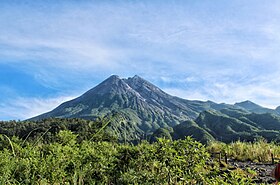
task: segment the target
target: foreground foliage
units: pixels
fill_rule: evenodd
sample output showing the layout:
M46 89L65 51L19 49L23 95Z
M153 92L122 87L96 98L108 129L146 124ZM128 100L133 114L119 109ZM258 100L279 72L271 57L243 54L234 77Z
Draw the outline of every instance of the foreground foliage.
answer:
M227 153L229 158L234 159L240 161L245 161L262 162L260 163L267 162L271 162L272 160L272 155L276 158L280 159L280 146L274 142L268 143L265 139L261 139L254 142L244 142L238 141L227 144L220 142L213 142L209 144L207 148L209 152L218 152Z
M245 175L237 171L233 171L229 173L220 173L218 165L214 163L209 166L210 156L205 147L205 146L189 137L183 140L172 141L164 139L158 139L158 141L151 144L147 142L143 142L137 145L119 144L115 142L101 141L79 140L78 135L74 134L70 131L64 130L55 135L51 142L45 143L38 141L42 138L40 137L32 141L25 141L16 137L10 138L5 135L1 135L0 140L2 149L0 152L0 184L241 184L250 184L250 179L245 177Z

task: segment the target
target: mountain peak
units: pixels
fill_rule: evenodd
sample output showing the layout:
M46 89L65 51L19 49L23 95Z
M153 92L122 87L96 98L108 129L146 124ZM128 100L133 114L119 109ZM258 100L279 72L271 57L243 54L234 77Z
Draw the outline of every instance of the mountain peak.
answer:
M146 81L146 80L137 75L136 75L132 77L130 77L126 80L128 81L141 82Z
M252 102L253 101L246 100L246 101L235 103L234 105L244 108L250 110L261 108L263 107L259 105Z
M166 93L156 86L137 75L129 78L121 78L117 75L112 75L98 85L77 98L63 103L53 110L46 113L30 119L31 120L39 120L52 117L65 118L80 118L94 120L99 117L110 116L112 112L117 112L119 116L123 118L123 121L116 120L112 119L112 121L107 128L114 132L114 135L118 136L120 140L126 140L135 141L144 136L155 131L160 128L173 127L183 121L192 119L196 119L197 125L190 125L192 129L199 130L199 137L203 135L202 131L212 138L220 135L230 126L226 133L239 132L239 126L245 126L236 118L229 118L237 113L217 112L222 109L231 108L246 110L245 106L256 112L275 112L277 111L263 108L257 108L261 106L247 100L236 104L236 108L232 105L222 104L218 104L208 101L209 102L187 100L172 96ZM207 131L216 129L215 124L219 124L218 128L223 128L214 133L213 137ZM244 112L246 116L248 112L243 111L240 113L242 117ZM252 131L250 126L247 132ZM125 132L130 134L122 134Z
M257 104L249 100L245 100L245 101L235 103L235 104L239 104L250 105L257 105ZM259 106L259 105L258 104L258 106Z
M244 100L246 101L238 102L241 103L252 104L256 104L254 103L253 102L249 100Z
M129 88L129 87L123 79L122 79L117 75L112 75L98 85L87 92L83 95L89 96L93 96L97 94L115 93L125 93Z
M131 78L134 79L139 79L137 80L142 79L143 81L143 78L139 77L141 76L135 75Z
M137 91L142 91L140 92L147 91L145 92L149 91L148 95L149 94L153 92L161 93L162 94L166 94L156 86L148 81L144 79L137 75L135 75L135 76L131 78L125 79L126 82L129 86Z
M119 79L121 78L117 75L112 75L106 79L108 80L109 79L114 80ZM106 80L105 79L105 81L106 81Z

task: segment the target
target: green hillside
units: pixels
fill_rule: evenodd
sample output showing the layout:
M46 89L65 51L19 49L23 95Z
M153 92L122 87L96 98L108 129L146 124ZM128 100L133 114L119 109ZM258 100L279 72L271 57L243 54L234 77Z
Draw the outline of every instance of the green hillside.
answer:
M134 76L133 78L122 79L115 75L113 75L92 89L77 98L62 104L50 112L28 119L32 121L37 121L48 118L80 118L90 120L95 120L100 117L107 116L113 113L117 113L121 117L122 121L113 121L109 129L115 133L120 140L136 141L144 138L151 134L160 128L173 127L184 121L197 118L200 112L210 109L215 109L219 110L223 108L232 107L232 105L221 104L217 104L213 102L193 101L183 99L169 95L154 85L138 76Z
M242 102L231 105L222 103L220 104L210 101L206 101L188 100L169 95L153 84L136 75L131 78L120 78L119 76L113 75L95 87L91 89L79 97L63 103L52 111L43 114L30 119L27 121L40 121L50 118L76 118L90 120L95 122L100 118L117 115L117 119L112 119L106 128L106 131L114 136L121 142L130 142L137 143L144 139L155 141L157 137L162 137L171 138L175 140L184 138L186 136L191 136L197 140L206 143L213 140L218 140L226 142L237 141L235 140L253 141L258 138L262 137L270 141L275 140L279 140L280 120L278 112L279 108L274 110L266 108L249 101Z
M249 113L245 111L239 110L229 109L225 109L220 111L205 111L201 113L195 121L189 122L191 121L186 122L174 127L174 132L175 138L179 138L187 135L191 135L195 138L205 143L214 139L225 142L230 142L239 140L244 141L254 141L259 138L264 138L269 141L280 141L280 117L273 114L266 113L264 114Z

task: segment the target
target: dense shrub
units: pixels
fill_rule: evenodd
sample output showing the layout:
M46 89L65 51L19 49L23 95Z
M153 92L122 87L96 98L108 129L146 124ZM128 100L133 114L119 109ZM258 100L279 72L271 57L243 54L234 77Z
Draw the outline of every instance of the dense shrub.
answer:
M1 135L0 142L2 149L0 152L0 184L248 184L250 180L238 171L233 171L229 173L224 173L220 171L217 164L208 165L211 160L205 146L189 137L187 137L183 140L172 141L167 139L158 139L158 141L151 144L145 141L137 145L125 144L119 144L115 142L98 141L84 140L79 142L79 136L67 130L63 130L56 134L51 142L39 142L43 137L36 138L33 142L25 141L14 137L10 140L7 136Z
M280 158L280 146L273 142L269 143L262 139L261 139L254 142L244 142L238 141L227 144L220 142L211 142L207 148L209 152L226 152L230 158L240 161L244 161L265 162L271 162L273 154L275 158Z

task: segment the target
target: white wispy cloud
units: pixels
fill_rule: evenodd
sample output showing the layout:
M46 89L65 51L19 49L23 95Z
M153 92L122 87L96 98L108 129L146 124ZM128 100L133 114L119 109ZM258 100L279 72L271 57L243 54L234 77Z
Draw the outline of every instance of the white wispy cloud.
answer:
M179 88L164 88L163 90L171 95L186 99L191 100L200 100L205 101L209 100L209 98L207 94L202 94L204 93L200 91L202 90L194 89L190 90Z
M5 103L1 103L0 106L0 111L1 119L5 120L8 119L20 119L22 120L33 117L38 115L49 111L53 109L63 102L64 102L72 99L76 97L66 96L61 96L63 97L49 98L25 98L19 97L9 101ZM4 116L6 117L1 117Z
M98 2L86 1L80 2L68 1L61 3L38 3L11 5L9 3L1 4L0 11L0 64L4 65L13 63L34 77L42 86L68 91L70 87L77 92L80 87L86 88L90 86L88 81L92 80L94 84L111 74L118 74L122 76L130 76L138 73L145 78L164 83L162 87L172 94L191 99L211 100L229 103L249 99L271 107L280 104L278 73L280 69L279 55L280 45L280 14L278 1L262 2L264 1L250 1L218 2L206 1L202 3L182 1L163 3L159 1L150 2L146 1L136 2ZM44 98L40 99L33 98L21 99L16 97L21 111L5 111L0 113L12 116L12 112L20 118L27 114L24 110L35 113L43 104ZM10 102L5 101L6 109L16 109L16 101ZM57 100L47 99L50 105L54 105ZM27 103L35 104L28 109Z
M180 66L184 66L195 61L180 60L180 58L185 58L193 51L201 53L205 55L213 55L216 57L235 57L237 64L252 62L249 60L273 58L279 47L275 47L279 42L267 36L278 22L267 22L260 20L258 26L253 26L257 23L251 21L250 15L246 18L236 16L231 19L228 14L218 20L213 13L209 12L209 18L203 17L202 10L198 9L197 13L192 15L188 6L170 4L157 9L155 5L147 3L133 5L128 3L123 4L101 5L94 6L90 4L86 9L85 6L71 6L61 13L55 12L51 12L51 18L46 20L46 14L37 12L25 15L28 18L21 17L12 24L18 24L17 29L12 29L15 25L9 27L5 30L1 30L0 42L12 48L7 51L2 50L2 55L6 56L13 55L21 58L43 59L48 60L48 65L77 68L78 66L85 69L98 67L111 68L117 68L122 65L132 63L134 58L146 58L149 60L164 61L166 65L171 64L176 64ZM39 16L32 22L28 22L34 15ZM204 62L206 66L212 64ZM23 32L19 32L18 29L24 30ZM111 13L108 18L107 12ZM19 13L14 16L22 15ZM184 56L179 57L180 53Z
M280 106L280 95L279 78L270 81L270 76L266 77L258 77L261 79L251 79L251 82L234 83L230 81L216 81L218 80L212 81L210 80L204 84L203 88L198 85L195 85L190 88L186 88L182 86L173 88L165 88L164 90L169 93L173 95L187 99L200 100L205 100L203 101L209 100L221 103L228 103L233 104L241 101L250 100L261 105L265 107L271 108L275 108Z

